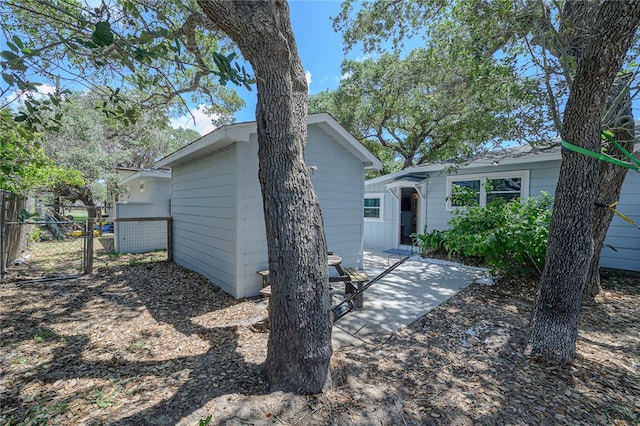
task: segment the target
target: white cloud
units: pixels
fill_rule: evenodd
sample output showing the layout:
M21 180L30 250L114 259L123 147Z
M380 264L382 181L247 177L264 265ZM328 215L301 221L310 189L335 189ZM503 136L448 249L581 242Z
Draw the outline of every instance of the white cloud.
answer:
M215 130L216 127L213 125L212 120L218 117L217 115L208 113L205 105L199 104L196 110L192 110L193 118L191 115L187 114L171 119L171 126L175 128L185 128L194 130L203 135Z
M37 100L41 100L45 98L45 95L50 95L56 92L56 87L44 83L36 87L38 91L28 91L24 92L14 91L12 93L11 99L15 99L22 104L26 99L31 98Z
M353 72L349 71L347 71L341 75L339 79L342 80L343 80L347 79L353 75Z
M46 84L43 83L42 85L38 86L38 93L40 94L47 95L52 94L56 92L56 88L57 87Z
M312 80L312 75L310 71L308 70L305 71L305 76L307 83L308 87L310 87Z

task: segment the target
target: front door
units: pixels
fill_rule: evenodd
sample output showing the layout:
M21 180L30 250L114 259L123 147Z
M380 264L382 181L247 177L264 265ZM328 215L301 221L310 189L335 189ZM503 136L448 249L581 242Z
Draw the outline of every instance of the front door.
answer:
M417 208L418 194L415 188L401 188L400 211L400 244L405 245L412 245L411 234L417 232Z

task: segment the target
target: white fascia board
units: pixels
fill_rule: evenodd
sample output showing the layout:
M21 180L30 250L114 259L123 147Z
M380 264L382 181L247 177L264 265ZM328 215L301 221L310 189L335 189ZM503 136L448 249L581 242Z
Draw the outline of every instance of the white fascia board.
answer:
M561 160L561 154L559 150L554 152L531 153L516 157L506 157L498 161L498 164L494 164L494 159L480 159L459 167L457 172L462 172L471 169L482 167L495 166L496 168L507 165L528 164L546 161ZM365 181L365 186L395 180L409 174L421 172L439 172L451 166L456 166L452 163L450 164L437 164L431 165L415 166Z
M384 186L388 189L391 188L403 187L401 188L408 187L414 187L417 185L421 184L423 181L406 180L402 179L398 179L388 183Z
M479 159L462 166L458 169L463 170L473 168L492 166L498 167L504 165L524 164L528 164L562 159L560 150L552 152L543 152L529 153L516 157L506 157L499 160L495 163L496 159Z
M219 150L236 142L249 142L249 135L256 132L256 122L246 122L241 123L228 125L223 126L207 134L178 150L168 155L155 163L155 167L170 167L199 158L206 154Z
M315 124L326 124L333 132L336 140L355 156L363 162L366 170L381 170L383 166L381 161L361 144L358 140L345 129L328 113L320 113L316 114L312 114L308 116L308 125Z
M529 164L547 161L561 160L561 150L556 150L549 152L531 152L520 156L512 157L506 156L499 160L497 164L494 164L495 158L488 158L475 160L468 164L459 167L458 172L465 172L475 168L494 166L498 169L500 166ZM439 172L454 164L435 164L431 165L415 166L365 181L365 187L373 184L382 183L395 180L405 175L418 172ZM634 145L633 155L640 158L640 143Z
M365 186L371 185L373 184L382 183L400 178L403 176L414 173L431 172L439 171L445 168L445 165L439 164L431 165L414 166L395 172L385 175L370 179L365 181Z
M140 169L126 168L116 168L116 172L121 181L122 180L123 180L133 175L134 175L140 171Z
M236 142L249 142L251 134L257 133L257 127L255 121L228 125L221 127L200 138L186 146L168 155L155 163L155 167L169 167L195 159L209 153L223 148ZM374 169L378 170L382 169L382 162L369 151L327 113L308 115L308 124L324 124L334 133L335 139L355 156L361 160L367 170Z
M371 185L385 182L393 179L399 176L401 176L406 174L408 173L404 170L400 170L402 171L394 172L371 179L365 180L364 185L367 186Z
M130 184L139 179L151 178L154 179L164 179L171 180L171 172L163 172L147 170L142 170L128 176L120 181L118 184L120 186L125 186Z

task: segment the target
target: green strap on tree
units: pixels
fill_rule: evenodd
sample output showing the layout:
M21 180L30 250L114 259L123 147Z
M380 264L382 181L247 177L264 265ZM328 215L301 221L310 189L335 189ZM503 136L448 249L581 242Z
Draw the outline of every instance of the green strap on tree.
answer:
M588 150L579 146L574 145L564 140L561 140L561 145L562 147L571 151L583 154L596 159L612 163L613 164L640 172L640 160L636 159L633 155L617 142L613 137L613 133L609 131L603 131L601 134L601 138L608 141L618 148L632 162L626 162L615 158L600 152L600 153ZM609 205L605 205L595 204L600 207L605 207L629 223L635 226L635 222L627 216L615 209L619 201L616 201Z
M613 164L640 172L640 160L637 159L616 141L610 131L604 131L600 134L602 138L608 141L618 148L632 162L628 162L614 158L601 152L595 152L570 143L564 140L561 140L561 145L562 147L571 151L583 154L596 159L612 163Z

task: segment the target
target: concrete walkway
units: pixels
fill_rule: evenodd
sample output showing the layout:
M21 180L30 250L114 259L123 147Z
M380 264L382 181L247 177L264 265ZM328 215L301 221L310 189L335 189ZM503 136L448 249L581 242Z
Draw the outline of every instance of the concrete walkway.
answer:
M334 348L360 344L391 335L395 331L415 321L461 290L477 280L487 280L488 274L486 269L467 266L435 259L424 259L418 256L413 256L389 274L373 285L364 294L364 307L359 310L354 310L338 320L334 325L332 334ZM373 278L405 256L399 254L391 254L378 250L365 248L364 257L364 269L370 278Z

